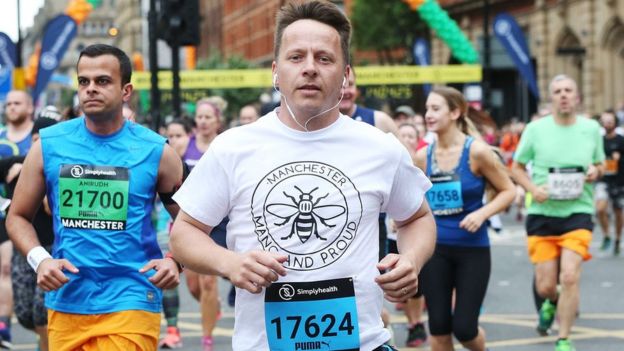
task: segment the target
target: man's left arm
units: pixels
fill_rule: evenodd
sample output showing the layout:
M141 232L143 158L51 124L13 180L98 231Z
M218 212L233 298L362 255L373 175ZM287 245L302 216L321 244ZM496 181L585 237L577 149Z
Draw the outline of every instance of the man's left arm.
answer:
M606 157L604 151L604 140L598 129L596 136L596 146L593 157L593 164L589 165L588 169L586 173L586 182L593 182L599 179L604 173L604 161Z
M168 144L165 144L162 156L159 164L158 177L156 188L165 207L174 219L179 211L179 207L171 198L181 185L183 180L183 166L181 158L178 155ZM168 256L162 259L153 259L139 270L143 273L153 269L158 272L148 279L156 286L162 289L169 289L173 288L179 284L179 275L181 271L181 267L173 257Z
M397 242L399 254L389 254L378 263L378 270L390 270L377 277L376 281L384 291L386 299L391 302L401 302L414 295L418 289L418 275L424 265L431 256L434 250L436 241L436 226L435 221L427 202L424 198L422 204L416 213L405 221L395 221L398 229Z

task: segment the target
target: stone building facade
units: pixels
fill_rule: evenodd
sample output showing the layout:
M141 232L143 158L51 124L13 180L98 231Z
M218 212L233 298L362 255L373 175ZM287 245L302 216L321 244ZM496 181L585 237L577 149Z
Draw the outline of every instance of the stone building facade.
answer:
M541 103L547 102L549 81L557 74L567 74L577 81L584 111L591 114L599 112L607 108L619 108L624 100L624 0L536 0L532 1L518 0L489 0L491 17L500 12L508 12L514 16L526 34L528 46L535 61L538 84L541 94ZM464 31L478 48L483 32L483 1L448 0L439 2L460 25ZM450 51L436 36L432 34L432 60L435 65L449 63Z

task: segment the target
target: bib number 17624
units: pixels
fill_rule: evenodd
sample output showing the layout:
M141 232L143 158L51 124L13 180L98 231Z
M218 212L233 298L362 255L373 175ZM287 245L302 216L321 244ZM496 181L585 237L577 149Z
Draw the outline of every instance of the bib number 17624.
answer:
M294 315L295 316L278 317L271 320L271 324L275 326L276 336L279 340L285 337L292 339L296 339L299 333L303 333L307 338L315 338L319 336L326 337L335 337L341 334L352 335L354 331L354 327L352 321L351 313L347 311L340 319L337 324L337 317L333 314L324 314L318 316L314 314L307 317L304 321L302 316Z

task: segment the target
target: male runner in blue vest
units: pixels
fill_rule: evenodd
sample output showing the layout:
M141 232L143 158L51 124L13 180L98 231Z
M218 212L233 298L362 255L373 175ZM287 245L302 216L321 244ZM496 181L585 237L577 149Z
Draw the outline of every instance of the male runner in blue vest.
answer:
M170 199L183 180L183 167L180 157L165 143L165 139L138 124L126 120L122 114L123 103L129 101L132 91L130 58L122 51L109 45L97 44L83 49L77 64L78 94L84 116L41 130L41 141L34 144L25 161L6 224L10 237L37 273L37 283L46 292L46 306L48 310L49 346L51 350L155 350L160 330L161 290L176 286L179 282L179 265L171 258L163 258L151 222L152 205L157 191L171 214L176 215L179 207ZM52 213L55 235L52 257L40 246L31 221L46 193Z

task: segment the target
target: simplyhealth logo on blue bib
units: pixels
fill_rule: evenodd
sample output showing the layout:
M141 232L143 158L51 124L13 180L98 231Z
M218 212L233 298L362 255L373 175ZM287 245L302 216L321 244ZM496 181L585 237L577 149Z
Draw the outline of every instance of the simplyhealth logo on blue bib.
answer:
M301 271L316 270L333 264L347 251L356 236L362 215L362 203L359 192L345 173L328 164L312 161L303 161L285 164L272 170L262 178L255 189L252 197L251 208L257 239L264 250L286 254L288 258L284 264L286 268Z
M427 199L434 215L451 215L461 213L463 210L463 203L461 181L457 174L434 174L430 176L430 180L432 183L432 188L427 193Z
M125 230L127 217L129 180L128 168L118 167L70 164L63 164L61 168L59 180L59 202L61 222L66 228L73 228L99 230Z
M319 350L344 351L352 351L359 350L359 334L358 321L353 282L352 278L330 280L311 282L298 282L274 283L266 289L265 298L265 321L267 337L270 350L275 351Z

